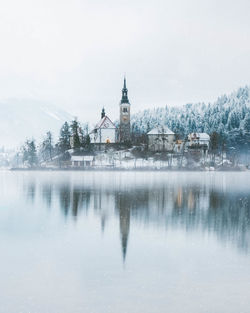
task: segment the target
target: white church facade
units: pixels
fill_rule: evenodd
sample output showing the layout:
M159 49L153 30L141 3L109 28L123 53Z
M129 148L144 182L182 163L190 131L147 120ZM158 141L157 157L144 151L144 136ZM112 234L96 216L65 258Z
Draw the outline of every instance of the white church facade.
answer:
M118 129L111 120L106 114L104 108L102 109L100 121L96 124L94 128L89 134L91 144L112 144L122 142L120 143L125 143L129 142L131 138L130 121L130 103L128 97L128 90L126 86L126 78L124 78L124 82L122 92L122 98L119 104L119 110L120 124Z
M116 143L117 141L117 128L108 116L106 116L104 108L103 107L101 115L101 119L96 125L89 135L90 137L90 142L96 144L105 144Z

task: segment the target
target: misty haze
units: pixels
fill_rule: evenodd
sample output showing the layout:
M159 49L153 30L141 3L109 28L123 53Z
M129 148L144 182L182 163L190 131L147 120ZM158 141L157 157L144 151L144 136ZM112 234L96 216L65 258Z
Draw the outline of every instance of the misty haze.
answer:
M12 313L21 312L108 312L166 312L166 308L172 312L192 312L228 312L249 312L250 208L250 198L249 191L250 177L248 173L208 173L202 176L198 173L171 173L163 175L159 173L115 173L110 172L94 173L21 173L5 172L2 176L0 196L1 247L1 296L0 311Z
M189 0L70 0L0 0L0 248L0 313L239 313L249 313L250 264L250 0L214 0L207 1Z

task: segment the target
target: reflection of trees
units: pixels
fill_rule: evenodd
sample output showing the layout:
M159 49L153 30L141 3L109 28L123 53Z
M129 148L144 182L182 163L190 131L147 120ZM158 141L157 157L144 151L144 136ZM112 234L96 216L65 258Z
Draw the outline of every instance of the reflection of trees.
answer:
M91 195L93 199L93 207L95 214L96 214L100 217L101 221L101 226L102 232L104 232L107 221L111 213L112 214L113 214L114 206L114 194L112 190L102 189L94 189L91 194Z
M221 239L225 240L229 240L234 243L239 247L248 250L249 248L250 242L250 196L242 194L230 194L220 193L216 191L212 190L210 193L210 205L206 215L206 218L204 223L207 229L216 233Z
M73 190L72 197L72 212L73 216L77 217L78 213L79 206L80 208L81 206L81 192L78 190Z
M222 241L229 241L236 244L239 247L248 250L250 243L250 195L247 195L235 193L224 193L214 189L209 190L205 197L204 190L190 186L189 188L182 192L182 199L181 206L177 197L175 208L171 217L170 224L180 225L185 226L186 230L190 230L199 228L203 231L214 232ZM192 194L193 204L191 212L189 207L190 201L190 194Z
M105 183L99 185L94 182L88 184L82 184L75 185L69 182L64 184L56 183L44 184L41 189L43 198L48 206L52 205L53 194L58 197L60 209L66 217L72 216L78 218L80 212L87 211L91 209L100 220L101 227L103 231L109 217L115 213L119 221L122 252L124 261L126 257L131 220L139 221L140 223L151 224L155 227L178 228L184 229L187 231L194 231L214 233L219 239L226 242L230 242L247 251L250 247L250 194L241 192L222 190L215 186L205 182L202 184L176 182L172 183L166 181L161 184L153 185L144 184L143 188L138 185L124 186L122 185L105 187ZM35 196L36 188L36 182L32 181L26 185L28 197L33 201Z
M72 213L76 218L80 210L88 211L90 202L90 191L85 189L75 188L73 188L72 195Z
M27 198L32 202L34 202L36 193L36 184L35 180L30 180L26 186L25 184L27 194Z
M52 200L52 186L51 184L47 184L42 186L42 191L43 199L44 199L46 203L48 208L52 207L51 206Z
M89 209L90 199L91 194L89 190L83 189L78 187L76 188L70 184L66 184L56 185L54 190L51 184L46 184L42 186L42 196L49 208L51 205L53 193L55 191L58 196L59 200L60 208L65 216L66 218L70 214L75 217L77 217L80 211Z
M71 198L70 196L71 192L71 188L69 184L65 184L67 185L61 185L59 188L59 195L60 207L65 216L67 216L70 209Z
M215 233L220 240L227 241L237 245L241 249L248 250L250 247L250 195L224 192L214 189L210 189L206 186L194 185L187 186L179 186L167 185L153 189L135 190L129 190L116 192L116 208L119 212L121 236L122 238L123 250L126 255L126 243L128 235L130 218L138 220L147 224L148 223L176 228L176 227L183 228L187 231L193 231L198 229L203 232L206 231Z

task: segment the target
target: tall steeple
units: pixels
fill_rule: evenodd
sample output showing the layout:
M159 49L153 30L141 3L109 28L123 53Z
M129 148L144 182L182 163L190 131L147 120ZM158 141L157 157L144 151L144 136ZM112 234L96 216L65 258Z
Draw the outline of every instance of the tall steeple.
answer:
M122 98L120 102L120 131L119 138L120 142L126 143L130 142L130 103L128 97L128 90L126 84L126 77L124 77L124 82L122 92Z
M124 77L124 83L122 91L122 95L121 104L125 103L129 103L128 95L126 94L128 94L128 90L126 86L126 77Z
M101 118L105 117L105 110L103 106L101 114Z

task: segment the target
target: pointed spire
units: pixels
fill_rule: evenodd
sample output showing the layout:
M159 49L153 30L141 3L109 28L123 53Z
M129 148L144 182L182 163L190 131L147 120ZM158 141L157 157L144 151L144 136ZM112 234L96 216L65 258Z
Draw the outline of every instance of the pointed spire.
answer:
M101 114L101 118L105 117L105 110L103 106Z
M124 83L123 90L126 89L127 89L126 86L126 76L124 76Z
M121 104L124 103L130 104L129 103L128 95L128 90L126 86L126 78L124 75L124 83L122 91L122 95Z

